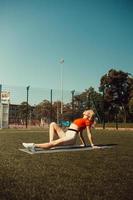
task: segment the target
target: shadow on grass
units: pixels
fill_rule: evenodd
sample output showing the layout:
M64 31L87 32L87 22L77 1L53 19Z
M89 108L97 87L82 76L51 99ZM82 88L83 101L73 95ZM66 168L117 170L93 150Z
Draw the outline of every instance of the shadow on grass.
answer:
M119 144L114 144L110 143L112 144L99 144L96 146L103 147L107 147L105 146L110 147L117 146Z

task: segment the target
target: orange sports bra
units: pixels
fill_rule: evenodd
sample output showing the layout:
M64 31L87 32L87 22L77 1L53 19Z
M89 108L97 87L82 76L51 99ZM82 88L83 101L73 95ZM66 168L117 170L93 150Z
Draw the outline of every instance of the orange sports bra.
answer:
M80 131L86 128L86 126L87 126L91 127L94 122L95 121L92 121L87 119L81 118L79 118L75 120L72 122L78 126Z

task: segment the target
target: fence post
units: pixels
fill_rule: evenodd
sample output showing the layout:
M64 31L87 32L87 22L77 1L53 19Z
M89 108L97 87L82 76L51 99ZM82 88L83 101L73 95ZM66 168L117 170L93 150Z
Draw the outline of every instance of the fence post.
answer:
M50 95L50 100L51 104L50 113L50 122L52 122L52 102L53 92L51 88Z
M26 107L26 129L28 126L28 104L29 94L29 90L30 86L27 86L26 88L27 92L27 96Z

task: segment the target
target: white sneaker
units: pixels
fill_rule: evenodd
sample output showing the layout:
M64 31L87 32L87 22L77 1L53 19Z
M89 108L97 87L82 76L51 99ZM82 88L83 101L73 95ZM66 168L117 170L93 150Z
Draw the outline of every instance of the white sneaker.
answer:
M30 151L35 152L35 144L33 143L22 143L23 146Z
M102 147L98 146L95 146L95 145L91 148L96 149L100 149Z

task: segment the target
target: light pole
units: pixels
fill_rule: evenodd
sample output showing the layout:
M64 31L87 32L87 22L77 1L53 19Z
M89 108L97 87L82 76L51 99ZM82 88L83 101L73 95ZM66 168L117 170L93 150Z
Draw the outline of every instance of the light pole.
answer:
M61 96L61 119L63 115L63 67L64 59L60 59L60 65L61 63L60 68L60 82Z
M28 86L26 87L27 95L26 108L26 129L28 125L28 104L29 94L29 90L30 86Z

